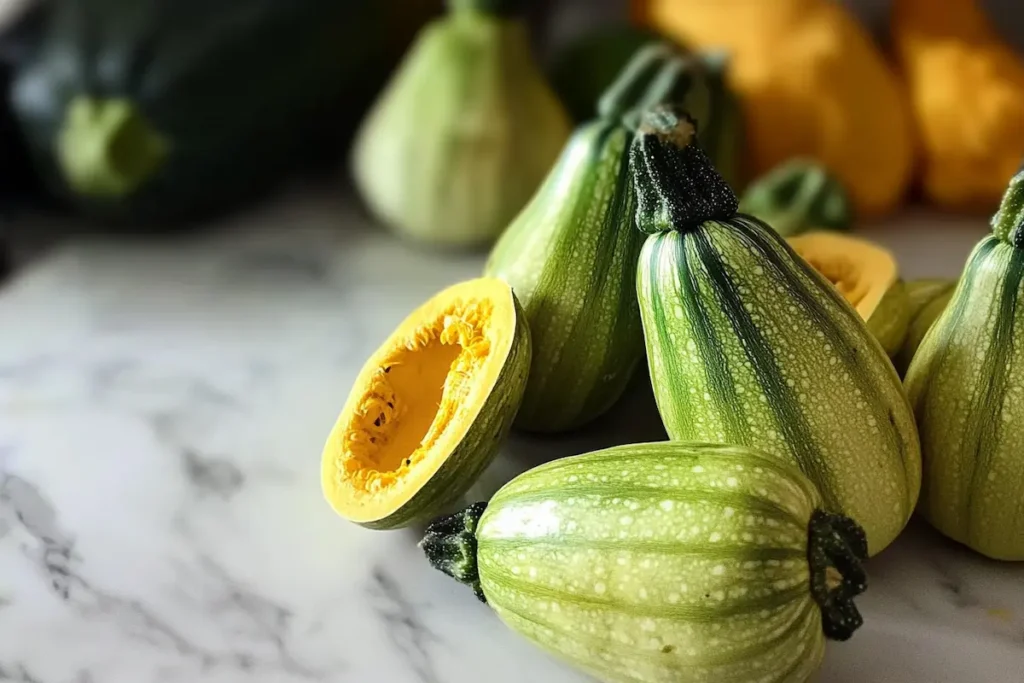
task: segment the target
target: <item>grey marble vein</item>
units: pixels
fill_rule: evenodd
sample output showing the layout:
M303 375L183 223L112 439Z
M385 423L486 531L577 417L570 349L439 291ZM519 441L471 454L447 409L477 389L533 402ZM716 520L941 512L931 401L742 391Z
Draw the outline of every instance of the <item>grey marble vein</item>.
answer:
M430 650L430 644L440 642L437 635L427 627L421 619L415 607L404 594L397 580L379 565L371 570L371 585L369 591L372 598L372 607L385 627L387 636L414 674L420 683L442 683L437 673Z
M183 469L187 479L200 492L212 494L226 500L230 498L242 488L245 482L245 475L242 470L229 460L225 458L204 455L191 448L182 448L181 453Z

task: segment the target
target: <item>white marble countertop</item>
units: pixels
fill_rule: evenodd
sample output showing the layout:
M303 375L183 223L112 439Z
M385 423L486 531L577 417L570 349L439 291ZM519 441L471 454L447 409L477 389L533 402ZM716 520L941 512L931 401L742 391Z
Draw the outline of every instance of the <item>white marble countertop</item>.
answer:
M342 201L300 194L200 235L152 240L76 239L37 261L0 291L0 680L24 683L287 683L305 681L369 683L583 682L585 678L549 658L505 628L470 591L429 568L415 546L418 533L365 531L336 517L320 496L319 450L361 363L407 312L443 285L479 273L481 255L447 256L414 251L368 225ZM894 546L869 563L870 589L859 601L866 623L849 643L831 643L821 681L833 683L1002 683L1024 680L1024 567L984 561L915 523ZM479 492L540 460L621 442L663 438L650 399L639 383L620 412L586 435L547 441L513 438ZM986 223L917 215L869 233L897 250L908 276L956 274Z

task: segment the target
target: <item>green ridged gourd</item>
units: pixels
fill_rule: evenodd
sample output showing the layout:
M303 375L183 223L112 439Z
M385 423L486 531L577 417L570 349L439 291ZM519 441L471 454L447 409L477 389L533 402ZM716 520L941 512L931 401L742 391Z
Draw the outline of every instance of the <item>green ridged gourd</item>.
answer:
M851 519L822 510L819 492L794 464L739 446L666 442L620 446L546 463L515 478L486 502L431 523L420 546L433 566L473 588L506 625L559 658L608 683L806 683L821 664L828 639L847 640L863 622L853 599L867 588L862 562L867 549L863 532Z
M627 123L634 110L668 100L685 100L692 92L694 60L683 58L667 44L654 43L639 50L598 103L599 117L577 128L544 183L492 249L484 274L508 281L525 310L533 338L533 359L525 395L515 423L520 430L552 433L576 429L605 413L620 398L643 354L643 338L634 285L636 263L644 237L633 228L635 204L627 154L633 133Z
M433 247L455 249L489 247L528 201L551 168L571 131L571 121L533 56L521 0L448 0L449 13L425 27L360 127L352 151L352 173L357 189L373 216L400 236Z
M916 503L921 479L919 442L910 406L893 366L856 311L825 278L804 261L772 228L752 216L737 213L738 200L696 143L693 119L678 110L662 108L647 113L630 152L638 198L637 225L648 236L639 259L637 284L651 379L659 410L670 439L755 446L798 465L820 489L826 509L852 517L865 529L872 555L888 546L907 524Z
M1021 304L1024 281L1024 169L1011 180L992 223L992 234L980 241L973 250L950 301L927 332L908 369L905 382L920 429L924 462L924 477L920 512L934 527L947 536L993 559L1024 560L1024 507L1021 490L1024 480L1024 309Z

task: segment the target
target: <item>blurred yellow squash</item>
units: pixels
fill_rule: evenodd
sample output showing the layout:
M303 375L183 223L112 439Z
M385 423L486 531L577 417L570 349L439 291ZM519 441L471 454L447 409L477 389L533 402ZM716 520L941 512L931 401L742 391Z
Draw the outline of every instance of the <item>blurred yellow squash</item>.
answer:
M895 0L892 21L893 41L909 87L912 107L923 142L923 189L930 199L945 207L994 210L1024 154L1024 60L1002 41L975 0Z
M743 105L747 136L747 174L755 177L794 157L811 157L826 166L848 190L859 215L877 215L893 208L902 199L912 173L914 145L910 114L904 90L863 27L835 0L633 0L636 18L697 48L724 47L733 53L729 78Z

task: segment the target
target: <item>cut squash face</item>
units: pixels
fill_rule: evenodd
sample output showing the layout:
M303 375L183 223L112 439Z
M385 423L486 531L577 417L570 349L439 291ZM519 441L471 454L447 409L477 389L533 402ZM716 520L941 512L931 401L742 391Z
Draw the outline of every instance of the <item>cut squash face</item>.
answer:
M788 241L795 251L820 273L833 283L846 300L851 303L863 319L867 320L881 301L887 291L898 279L898 265L893 255L882 247L865 240L846 235L823 231L817 231L791 237Z
M900 278L898 264L893 254L886 249L870 241L831 231L814 231L791 237L787 241L800 256L834 285L839 292L855 309L890 356L898 352L906 336L910 319L909 303L904 284Z
M454 285L435 296L409 316L365 364L326 443L322 459L322 485L328 501L336 512L351 521L375 528L394 528L436 515L465 492L494 457L521 401L530 359L530 338L520 307L508 285L494 278L481 278Z

